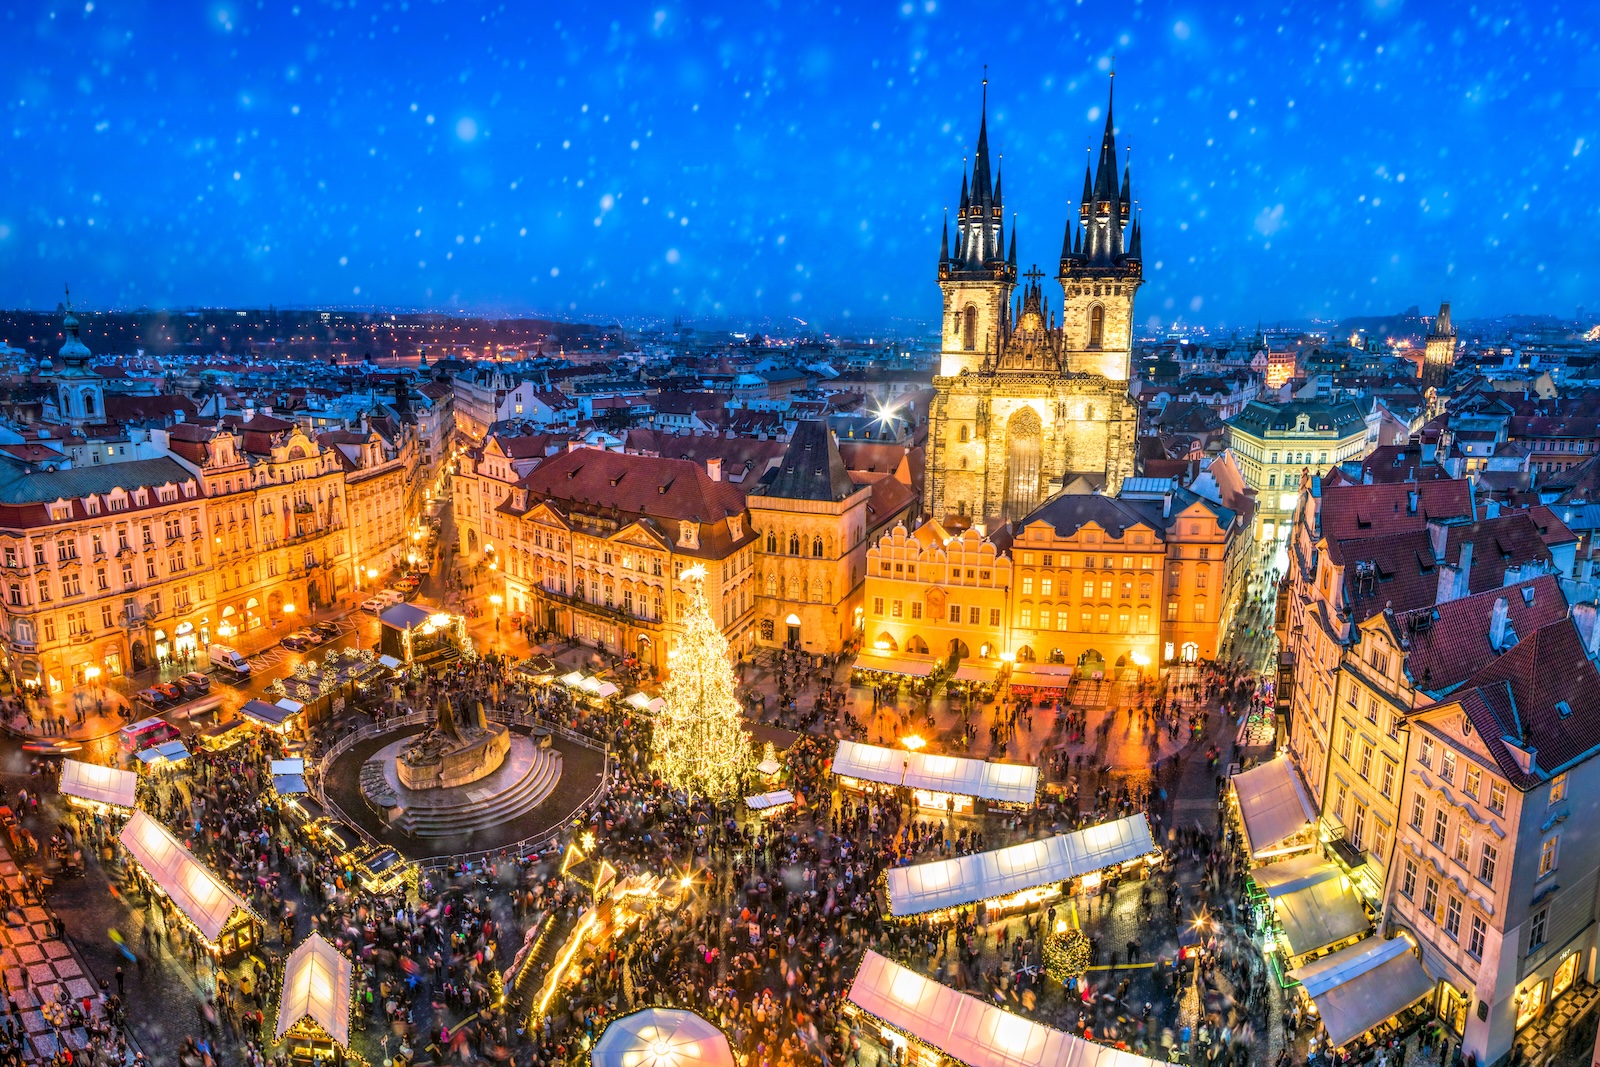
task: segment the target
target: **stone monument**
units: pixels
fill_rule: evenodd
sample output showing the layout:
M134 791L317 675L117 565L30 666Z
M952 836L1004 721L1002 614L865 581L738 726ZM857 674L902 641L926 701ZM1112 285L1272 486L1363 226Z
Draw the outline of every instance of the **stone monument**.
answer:
M465 716L466 722L458 721L456 710L449 695L441 694L438 699L436 726L402 748L397 758L396 767L400 784L411 790L439 789L464 785L481 779L498 769L505 760L510 748L510 731L502 724L488 721L480 700Z

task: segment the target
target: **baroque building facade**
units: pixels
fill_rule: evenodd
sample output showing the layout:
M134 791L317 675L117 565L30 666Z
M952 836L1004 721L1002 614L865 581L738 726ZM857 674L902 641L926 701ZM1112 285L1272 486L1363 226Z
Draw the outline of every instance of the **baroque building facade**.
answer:
M1015 225L1007 248L1001 175L990 168L985 105L970 182L964 169L953 249L946 222L937 274L943 297L941 357L929 433L929 507L936 520L956 525L1017 520L1079 477L1113 495L1134 471L1138 411L1128 396L1134 296L1143 279L1139 222L1132 212L1131 174L1126 166L1118 179L1114 123L1110 101L1097 165L1086 170L1076 227L1069 217L1056 276L1063 296L1059 324L1044 295L1041 270L1029 270L1019 295Z

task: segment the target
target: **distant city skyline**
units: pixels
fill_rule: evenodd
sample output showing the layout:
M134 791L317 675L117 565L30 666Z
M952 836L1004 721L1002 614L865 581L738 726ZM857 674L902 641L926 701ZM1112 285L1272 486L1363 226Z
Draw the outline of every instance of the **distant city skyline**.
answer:
M1019 261L1054 274L1065 222L1080 193L1085 150L1097 142L1114 54L1119 145L1129 145L1148 277L1134 312L1141 331L1178 324L1245 329L1279 320L1389 314L1450 299L1462 321L1513 313L1573 315L1577 305L1600 306L1590 241L1596 228L1597 36L1592 25L1491 3L1458 20L1434 6L1372 0L1328 12L1258 4L1017 10L922 0L885 7L632 4L496 11L474 5L298 6L83 4L0 14L13 53L4 68L9 160L0 175L0 290L8 307L55 307L65 280L85 308L228 306L372 307L587 320L795 321L830 330L915 330L940 316L935 271L943 209L955 210L964 162L976 140L985 63L989 74L988 130L1017 220Z

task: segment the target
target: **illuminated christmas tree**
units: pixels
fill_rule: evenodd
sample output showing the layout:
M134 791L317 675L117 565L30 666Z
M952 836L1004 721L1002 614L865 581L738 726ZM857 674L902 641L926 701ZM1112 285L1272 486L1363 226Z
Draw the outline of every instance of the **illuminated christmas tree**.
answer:
M713 620L704 595L704 568L695 566L682 575L689 592L683 637L674 657L663 695L665 706L655 722L654 745L659 772L672 787L694 797L723 800L735 795L751 757L749 736L743 728L727 641Z

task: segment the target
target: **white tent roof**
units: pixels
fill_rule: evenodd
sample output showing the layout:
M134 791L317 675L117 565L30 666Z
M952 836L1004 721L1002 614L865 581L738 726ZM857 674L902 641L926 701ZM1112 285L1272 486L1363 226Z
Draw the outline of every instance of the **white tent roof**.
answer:
M558 679L564 684L570 687L579 687L584 680L584 676L580 672L574 671L562 676Z
M1373 936L1292 971L1290 976L1300 981L1315 1002L1333 1045L1342 1046L1432 991L1435 985L1417 960L1410 942L1403 937L1387 940Z
M887 876L891 913L898 918L1015 894L1024 890L1075 877L1145 855L1155 848L1144 813L1066 834L945 860L888 869Z
M279 796L284 797L309 793L309 788L303 775L289 774L287 775L274 775L272 780L274 790Z
M305 706L302 702L296 701L287 697L283 697L274 702L274 705L287 711L291 714L296 714L303 710Z
M387 655L383 655L378 658L378 662L382 667L390 669L396 669L402 665L400 660L392 656Z
M904 659L888 655L864 652L857 656L854 666L859 668L903 675L920 678L929 676L933 672L934 664L930 661Z
M840 740L833 762L833 773L885 784L977 797L1000 802L1032 804L1037 794L1038 768L1031 765L998 763L918 752L910 753L897 749Z
M1232 781L1238 800L1251 855L1257 858L1271 851L1282 842L1315 822L1317 814L1288 758L1280 756L1259 766L1232 776Z
M63 763L59 787L61 794L86 800L128 808L134 807L138 776L134 772L67 759Z
M136 811L119 836L121 842L157 884L208 940L214 942L237 910L253 913L246 902L185 848L166 828L143 811Z
M1331 879L1310 885L1276 898L1274 904L1292 955L1297 956L1326 947L1368 929L1371 925L1360 899L1343 879Z
M290 758L288 759L275 759L270 761L270 772L273 776L284 775L294 775L303 774L305 770L305 760L301 758Z
M788 790L779 790L746 797L746 805L753 810L764 810L794 802L795 798L792 792Z
M608 681L597 681L597 685L593 691L596 696L604 698L613 696L620 692L619 688L613 683Z
M990 683L996 680L998 668L990 665L963 662L958 667L954 677L954 681L969 682L979 682Z
M1020 1017L982 1000L953 990L868 950L850 990L848 999L870 1014L969 1067L1151 1067L1156 1061L1091 1042Z
M899 786L903 780L907 753L903 751L841 739L838 744L832 767L833 774Z
M735 1061L726 1036L714 1025L692 1012L680 1009L648 1008L613 1021L595 1042L591 1055L591 1067L735 1067Z
M1271 898L1281 897L1319 883L1339 876L1341 872L1335 865L1315 853L1311 853L1294 857L1255 868L1250 873L1251 879Z
M340 1046L348 1048L352 976L352 962L319 934L312 934L295 949L286 962L275 1036L280 1040L292 1026L308 1016Z
M628 695L625 699L625 702L640 710L648 710L651 701L649 697L642 692L636 692Z
M1070 684L1074 668L1064 665L1040 664L1015 664L1012 669L1010 680L1011 684L1024 686L1064 688Z

